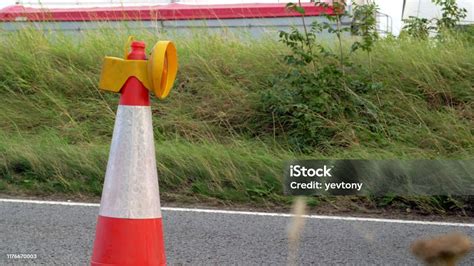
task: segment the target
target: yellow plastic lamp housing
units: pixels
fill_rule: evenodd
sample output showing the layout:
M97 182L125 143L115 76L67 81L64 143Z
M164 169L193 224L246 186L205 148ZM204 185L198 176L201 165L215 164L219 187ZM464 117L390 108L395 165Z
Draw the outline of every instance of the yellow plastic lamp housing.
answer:
M148 73L149 83L151 86L151 88L155 94L159 99L163 99L167 97L172 87L176 77L178 67L177 56L177 52L176 48L172 42L168 41L160 41L153 47L150 58L148 61Z
M99 83L99 88L103 90L114 92L119 92L129 77L134 76L149 90L151 86L149 82L149 79L147 71L147 65L148 61L142 60L125 60L120 58L114 57L105 57L103 63L101 75Z
M148 90L153 91L156 96L160 99L166 98L172 88L177 72L178 67L177 58L177 51L173 43L169 41L159 41L153 48L149 60L129 60L113 57L105 57L104 60L99 85L100 89L113 92L119 92L129 77L133 76L137 78Z

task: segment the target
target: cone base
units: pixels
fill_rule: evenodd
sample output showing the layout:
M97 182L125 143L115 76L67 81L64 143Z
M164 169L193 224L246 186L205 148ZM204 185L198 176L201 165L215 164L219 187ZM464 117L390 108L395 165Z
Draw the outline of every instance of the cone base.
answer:
M162 218L142 219L130 219L106 217L99 215L96 228L96 235L92 257L91 265L166 265L162 222Z

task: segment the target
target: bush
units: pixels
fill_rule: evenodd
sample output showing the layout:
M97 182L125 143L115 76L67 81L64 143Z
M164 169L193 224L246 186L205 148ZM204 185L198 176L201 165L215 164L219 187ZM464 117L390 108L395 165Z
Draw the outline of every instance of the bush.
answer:
M270 112L276 123L288 137L290 145L304 152L313 152L315 147L323 149L339 130L334 122L343 120L354 121L359 121L363 120L369 123L376 122L377 110L364 99L363 95L373 92L378 87L369 82L346 76L334 65L329 65L314 72L294 70L282 78L277 80L269 90L262 92L262 99L261 106L263 110Z
M311 152L316 147L323 148L328 139L332 139L338 130L334 125L333 121L348 120L346 121L361 120L371 122L376 121L376 109L360 96L374 91L378 84L351 74L348 70L354 67L350 60L345 54L342 42L343 34L350 31L350 27L341 27L342 16L349 16L344 11L333 15L326 15L327 20L334 24L313 22L309 32L303 20L305 31L301 32L294 28L289 32L280 31L280 39L292 52L283 58L290 68L289 72L278 77L271 85L269 90L262 92L261 109L268 114L267 121L279 125L282 132L288 136L289 143L292 147L304 152ZM366 51L371 65L371 50L378 37L375 25L376 4L356 6L356 20L357 28L355 32L361 36L361 41L355 41L351 47L351 53L359 49ZM329 34L333 34L338 41L338 53L328 49L317 40L317 34L326 29ZM288 7L304 15L304 10L300 5L289 3ZM335 4L334 9L343 10L341 4ZM315 4L328 9L327 4L321 3ZM324 64L316 64L321 60Z

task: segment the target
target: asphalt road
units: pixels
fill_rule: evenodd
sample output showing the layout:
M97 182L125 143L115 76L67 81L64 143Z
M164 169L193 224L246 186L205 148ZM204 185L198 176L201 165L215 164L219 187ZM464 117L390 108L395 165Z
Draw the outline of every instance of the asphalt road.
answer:
M261 215L238 213L218 213L164 208L163 213L167 259L169 265L236 265L286 265L288 255L287 228L290 218L276 215ZM88 265L92 247L98 210L98 206L74 206L5 202L0 201L0 265L42 264L47 265ZM330 219L323 217L306 218L306 226L301 240L298 264L312 264L333 265L338 264L365 265L374 264L383 265L418 264L410 254L408 248L413 239L455 231L464 232L474 239L474 225L464 226L416 223L358 220ZM37 259L9 259L7 254L36 254ZM463 260L462 265L474 265L474 255L472 254Z

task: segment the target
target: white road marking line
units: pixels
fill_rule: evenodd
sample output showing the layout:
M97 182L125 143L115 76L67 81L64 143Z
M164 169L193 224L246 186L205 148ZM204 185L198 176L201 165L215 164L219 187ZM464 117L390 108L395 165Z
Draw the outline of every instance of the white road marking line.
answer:
M0 197L0 202L20 203L33 204L55 205L77 206L96 207L100 207L100 204L96 203L90 203L74 202L66 201L68 202L60 201L50 201L34 200L14 199L1 199Z
M447 226L470 227L474 227L474 224L470 223L457 223L445 222L423 221L411 220L391 219L375 218L353 217L336 216L314 215L304 215L305 218L313 219L330 220L355 221L362 222L376 222L387 223L410 224L428 225ZM165 207L160 208L164 211L187 212L207 213L222 214L254 215L255 216L284 217L292 217L292 214L284 213L257 212L224 210L210 209L187 208ZM72 206L98 207L101 205L97 203L68 202L58 201L26 200L18 199L0 199L0 202L20 203L31 204L57 205Z
M351 221L370 222L398 223L403 224L411 224L432 225L451 226L474 227L474 224L464 223L437 222L429 221L406 220L394 219L368 218L360 217L329 216L323 215L304 215L303 217L312 219L335 220ZM285 213L275 213L257 212L241 211L221 210L205 209L183 208L162 207L162 210L170 211L183 212L193 212L208 213L231 214L251 215L258 216L288 217L293 217L293 214Z

